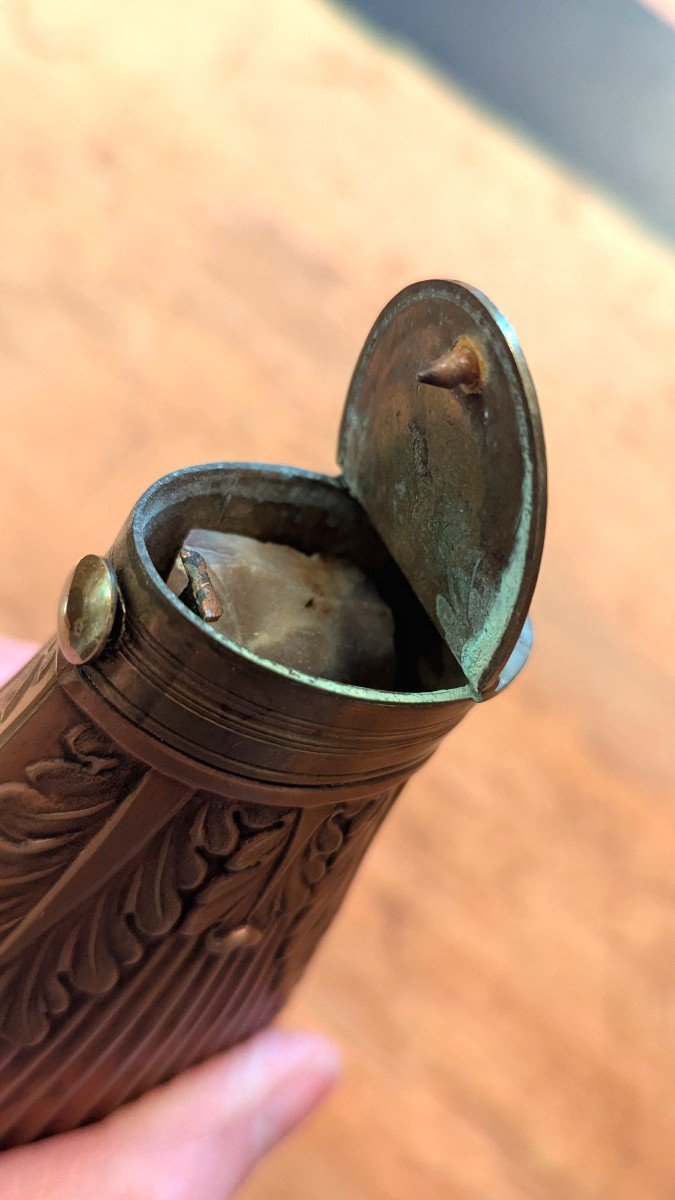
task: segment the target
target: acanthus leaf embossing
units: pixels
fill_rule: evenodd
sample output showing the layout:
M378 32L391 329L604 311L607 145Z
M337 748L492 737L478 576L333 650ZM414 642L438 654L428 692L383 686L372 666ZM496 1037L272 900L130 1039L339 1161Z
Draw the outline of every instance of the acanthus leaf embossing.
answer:
M31 955L19 955L0 975L0 1033L19 1045L35 1045L45 1037L53 1020L65 1013L77 996L100 997L115 987L124 972L139 962L149 947L178 928L185 937L207 936L207 948L222 955L229 929L241 925L260 896L261 871L267 872L282 853L293 827L296 812L253 805L230 806L219 796L196 795L180 815L163 828L129 868L119 873L96 896L71 915L66 930L60 922L31 947ZM209 931L216 929L219 935L209 942ZM242 947L255 938L240 941Z
M61 754L27 764L24 771L27 781L0 783L0 936L10 931L33 907L96 831L101 828L117 803L135 784L144 768L120 752L105 734L90 724L81 721L66 731L61 738Z

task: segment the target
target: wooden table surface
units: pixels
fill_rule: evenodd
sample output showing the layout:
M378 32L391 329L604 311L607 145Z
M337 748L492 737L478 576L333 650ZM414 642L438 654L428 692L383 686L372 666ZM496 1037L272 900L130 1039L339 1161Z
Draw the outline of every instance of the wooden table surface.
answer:
M543 570L534 608L538 640L533 660L517 686L465 722L400 799L286 1019L333 1033L345 1050L345 1083L318 1118L262 1168L243 1193L254 1200L671 1200L675 1192L675 816L673 784L673 461L675 265L666 248L404 55L377 44L337 11L314 2L134 0L16 2L0 12L0 334L2 523L0 529L0 626L4 632L42 639L53 629L59 583L80 554L105 549L140 491L158 475L188 463L218 459L276 461L330 471L344 391L364 334L389 295L414 278L445 275L473 282L502 306L519 331L540 393L550 457L551 507Z

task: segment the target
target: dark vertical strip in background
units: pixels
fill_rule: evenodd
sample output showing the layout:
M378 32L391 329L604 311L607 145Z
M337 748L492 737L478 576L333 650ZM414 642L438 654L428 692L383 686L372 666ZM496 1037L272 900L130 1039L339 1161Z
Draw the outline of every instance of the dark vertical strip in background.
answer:
M408 41L472 94L516 124L663 233L675 236L675 30L633 0L351 0L351 6L388 34Z

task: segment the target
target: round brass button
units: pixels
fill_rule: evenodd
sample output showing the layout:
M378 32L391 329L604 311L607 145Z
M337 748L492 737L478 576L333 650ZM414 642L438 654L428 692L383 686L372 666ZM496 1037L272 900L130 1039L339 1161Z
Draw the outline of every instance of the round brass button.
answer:
M60 599L58 618L58 634L61 650L70 663L79 665L90 661L99 655L107 642L112 631L119 601L119 591L112 565L102 556L90 554L80 560L66 582Z

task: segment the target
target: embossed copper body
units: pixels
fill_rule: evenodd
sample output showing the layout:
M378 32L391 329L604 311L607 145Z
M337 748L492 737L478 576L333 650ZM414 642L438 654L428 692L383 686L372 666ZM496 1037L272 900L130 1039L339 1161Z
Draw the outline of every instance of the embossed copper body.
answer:
M249 1035L275 1017L337 910L366 848L406 781L476 702L498 690L517 672L528 651L528 631L521 627L541 552L543 519L525 545L512 609L504 613L500 662L493 618L487 656L473 653L461 667L461 650L423 600L429 583L410 573L409 542L379 528L383 501L357 500L363 465L351 456L342 431L346 473L355 483L285 468L224 464L186 469L157 482L141 497L108 556L120 605L108 642L89 662L68 661L55 638L0 694L0 1145L16 1144L92 1120L185 1067ZM319 680L267 662L227 641L180 601L164 582L185 534L194 527L221 529L347 557L368 572L397 619L397 690L383 693ZM408 451L418 503L431 512L422 492L443 487L433 444L421 471L419 446ZM400 367L427 413L437 390L417 381L417 372L443 351L424 337L424 353ZM471 566L476 580L483 570L478 617L489 609L484 580L497 572L488 532L485 537L490 563ZM460 391L462 403L490 405L490 338L478 351L487 366L487 385L479 400ZM541 479L544 452L536 429L532 453ZM408 293L415 311L429 299L421 285ZM439 335L450 347L467 329L448 328ZM439 323L434 301L421 312L423 323ZM514 461L512 474L519 489L529 469ZM406 421L423 431L424 418L417 409ZM515 504L514 538L523 515Z

